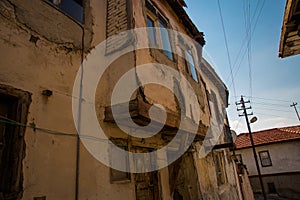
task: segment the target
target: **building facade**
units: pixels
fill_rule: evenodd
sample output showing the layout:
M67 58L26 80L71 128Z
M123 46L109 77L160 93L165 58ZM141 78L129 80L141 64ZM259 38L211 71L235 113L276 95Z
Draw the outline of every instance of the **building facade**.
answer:
M256 148L260 170L262 175L265 191L270 194L277 194L280 196L295 199L299 199L299 188L300 178L299 174L300 166L300 139L300 126L278 128L254 132L253 137ZM261 189L256 168L249 137L249 134L244 133L237 136L236 145L237 148L236 153L239 161L247 166L250 180L254 192L261 192Z
M300 53L299 43L300 39L300 1L298 0L287 0L286 3L283 19L281 34L280 41L279 52L278 57L283 58L290 56L296 55Z
M1 71L0 80L1 111L0 158L0 199L33 199L37 200L54 199L240 199L238 184L233 161L228 151L228 147L210 151L206 157L201 156L206 134L211 131L213 136L219 136L217 141L210 140L210 144L204 145L231 143L226 114L222 114L227 106L227 89L214 72L200 74L209 63L200 66L202 48L205 43L203 33L199 32L184 10L184 0L109 0L105 1L87 0L35 0L31 1L13 0L0 1L0 46L2 58L0 62ZM99 51L99 44L105 44L104 58L96 58L95 63L106 63L109 58L127 49L132 50L118 56L103 73L95 90L89 84L93 77L86 76L93 53ZM138 86L124 102L122 98L112 104L114 87L127 71L134 71L130 84ZM127 153L116 161L128 170L116 170L100 162L99 157L113 152L112 144L126 151L143 155L133 160ZM161 128L155 136L142 138L134 136L137 131L135 125L146 126L152 123ZM141 170L140 165L146 167L159 166L182 149L185 153L169 165L151 171ZM182 130L187 138L178 138L165 153L152 156L146 154L165 147L174 138L178 130ZM96 120L108 139L93 137L92 121ZM162 68L157 64L162 64L182 74L188 85L180 79L175 79L167 68ZM146 32L134 32L134 41L122 31L147 27ZM190 43L182 37L167 30L180 31L195 42ZM225 126L220 129L210 130L216 120ZM90 118L89 112L85 108L90 105L96 114L94 119ZM89 147L97 148L103 145L110 148L94 152ZM154 83L165 82L169 88L147 82L148 78ZM166 114L165 123L161 126L161 117L162 109ZM126 87L118 93L128 97L128 91ZM155 63L145 74L146 63ZM182 145L189 137L193 138L190 145ZM152 48L134 49L135 45L147 46ZM92 68L92 76L103 69ZM84 97L94 91L94 98L88 99ZM74 87L78 76L80 81L78 87ZM129 173L139 169L138 173ZM115 159L108 157L111 162Z

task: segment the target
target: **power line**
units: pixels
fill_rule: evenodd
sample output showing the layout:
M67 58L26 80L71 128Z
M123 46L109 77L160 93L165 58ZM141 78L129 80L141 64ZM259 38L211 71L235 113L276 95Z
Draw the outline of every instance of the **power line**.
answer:
M243 48L247 46L245 45L247 41L247 34L246 34L243 39L242 41L243 41L239 50L239 52L237 56L233 65L233 69L234 69L241 55L241 54L243 50L242 58L241 56L240 64L237 66L241 66L241 63L245 55L247 48ZM248 29L248 32L249 30L251 35L251 33L253 34L257 24L259 18L263 7L264 5L265 0L264 1L257 17L255 21L255 24L254 27L252 31ZM256 7L253 15L251 19L251 21L254 21L254 20L256 16L256 14L258 10L259 5L261 1L257 1L259 2L256 5ZM229 75L226 80L227 83L229 79ZM238 70L237 70L234 76L235 76Z
M239 120L234 130L238 130L236 129L238 128L242 118L239 118Z
M251 11L250 0L248 0L248 8L247 19L248 27L245 28L246 31L248 36L247 48L248 50L248 60L249 76L249 91L250 99L253 99L251 98L252 94L252 60L251 43L251 28L250 11Z
M269 108L256 107L254 108L258 109L262 110L260 109L265 110L269 110L274 111L283 112L290 113L290 111L284 110L273 109Z
M271 101L285 102L289 103L291 102L287 100L277 99L272 98L274 99L267 98L259 97L255 96L257 97L251 97L255 99L259 99Z
M237 68L234 74L234 76L235 78L241 66L241 64L243 60L246 53L247 48L245 48L247 43L247 35L245 35L244 40L243 38L244 42L241 46L238 54L235 61L233 67L233 71L237 66ZM258 21L260 17L265 4L266 0L264 0L262 4L258 14L256 20L254 20L255 16L257 12L257 9L259 5L259 2L256 7L255 12L252 18L252 21L255 21L254 25L252 30L253 31L249 30L251 35L253 35L258 23ZM240 55L242 55L240 61L238 65L236 65L240 57ZM230 76L228 76L226 80L227 83L228 81ZM229 87L231 87L232 83L233 82L230 82ZM240 53L243 52L242 54Z
M234 93L235 97L236 95L236 90L234 80L232 67L230 55L229 50L227 38L225 28L224 22L223 18L222 13L220 2L220 0L218 0L218 4L219 12L221 20L223 32L225 43L226 48L227 52L228 61L229 63L230 71L232 82Z
M260 102L254 102L253 100L252 104L264 105L265 106L270 106L275 107L273 106L279 107L283 107L287 108L288 106L287 105L279 104L268 103Z
M283 102L289 103L292 101L282 99L272 98L273 99L269 98L254 96L252 96L253 99L259 99L268 101L272 101ZM250 97L248 96L243 96L246 97ZM236 98L238 97L237 95Z
M71 133L59 131L49 129L45 128L38 127L34 124L27 125L13 120L6 117L0 115L0 123L3 123L11 125L24 127L33 129L33 131L39 131L53 135L62 136L74 137L78 137L78 134L80 138L93 140L96 141L103 141L108 142L111 140L95 137L88 135L79 134L75 133Z
M269 114L264 113L256 112L256 114L261 115L270 116L274 117L278 117L288 119L294 119L294 118L282 116L277 115Z

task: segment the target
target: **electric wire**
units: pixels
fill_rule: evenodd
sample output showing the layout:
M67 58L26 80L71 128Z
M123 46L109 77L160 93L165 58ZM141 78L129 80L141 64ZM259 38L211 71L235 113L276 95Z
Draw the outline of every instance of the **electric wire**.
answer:
M280 99L274 99L273 97L273 99L262 97L254 96L251 98L256 99L260 99L269 101L273 101L282 102L291 103L291 101ZM246 97L248 97L247 95Z
M81 134L73 133L58 131L45 128L38 127L34 124L30 124L30 125L25 124L15 121L4 116L0 115L0 123L3 123L22 127L29 128L33 129L33 131L39 131L53 135L60 136L64 136L73 137L77 138L79 136L80 138L93 140L96 141L103 141L107 142L111 141L109 139L105 139Z
M226 34L224 21L223 18L222 11L220 3L220 0L218 0L218 4L219 12L221 20L222 27L225 43L225 45L227 53L228 60L230 71L232 82L234 92L234 96L236 96L236 90L234 80L232 66L230 55L229 49L228 42Z
M247 46L245 45L247 41L247 35L245 35L242 41L243 41L238 52L238 54L234 62L233 66L233 70L235 69L236 65L237 64L243 50L242 58L241 56L240 64L237 66L240 66L246 53L247 48L243 48ZM257 24L259 16L260 16L261 12L260 10L259 14L260 13L256 19L256 21L255 18L261 1L257 1L259 2L256 5L256 6L253 16L252 15L251 21L255 21L255 25L256 24ZM230 78L230 77L229 75L226 79L226 82L228 82ZM253 29L251 33L253 34L256 27L256 25L255 26ZM264 1L262 5L262 9L265 1L265 0ZM234 75L235 78L237 72Z
M294 118L283 116L278 115L268 114L264 113L256 112L256 114L268 116L277 117L288 119L293 120L296 118Z
M267 106L274 107L276 107L274 106L279 107L286 108L290 107L287 103L286 105L280 104L269 103L263 102L259 102L253 101L250 103L255 104Z
M250 100L252 100L252 68L252 61L251 38L251 22L250 17L251 7L250 0L248 0L248 9L246 15L247 18L245 19L247 22L247 26L245 27L246 35L248 35L247 49L248 51L248 61L249 75L248 73L249 79L249 92Z
M233 67L233 71L237 66L237 68L234 73L233 77L235 78L236 77L239 70L241 66L243 60L246 54L247 48L246 49L247 40L247 36L245 36L243 40L245 41L243 42L241 46L237 57L235 61ZM255 22L251 31L250 29L252 36L254 33L256 28L260 17L262 13L262 11L264 7L266 0L263 0L263 2L261 6L258 14L255 20L254 20L256 11L252 17L252 21L256 21ZM230 75L225 79L227 83L228 82L231 76ZM231 82L229 82L229 89L233 83ZM235 64L239 61L237 60L241 60L240 61L238 65ZM259 5L258 3L257 6ZM240 53L243 52L242 54ZM241 57L239 56L242 55ZM242 59L239 59L240 58Z
M243 118L239 118L239 120L237 124L236 125L234 130L238 130L237 129L239 126L242 119Z
M254 108L257 109L262 110L260 109L264 110L268 110L281 112L285 112L290 113L290 111L284 110L274 109L270 108L256 107Z

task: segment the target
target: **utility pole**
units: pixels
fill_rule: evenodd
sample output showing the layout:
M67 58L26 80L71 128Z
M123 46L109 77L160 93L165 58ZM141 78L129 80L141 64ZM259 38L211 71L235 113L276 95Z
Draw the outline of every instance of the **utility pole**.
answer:
M237 111L243 111L243 114L239 115L239 117L245 116L246 121L251 143L252 151L253 149L253 154L255 161L257 170L260 183L263 195L264 200L268 200L267 199L264 187L262 178L257 156L254 141L252 135L252 134L248 117L249 115L253 115L253 113L252 112L248 114L247 111L247 110L251 109L251 106L246 108L245 104L250 103L250 101L244 101L243 96L241 96L241 100L238 102L236 102L236 106L241 105L241 108L238 108Z
M292 106L291 104L290 107L294 107L295 111L299 121L300 121L299 113L298 112L296 106L298 104L293 102Z

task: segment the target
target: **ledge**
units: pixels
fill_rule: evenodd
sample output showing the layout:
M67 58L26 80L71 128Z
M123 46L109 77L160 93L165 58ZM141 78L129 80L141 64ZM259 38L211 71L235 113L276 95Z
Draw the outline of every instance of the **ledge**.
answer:
M129 105L129 112L132 119L135 123L139 125L144 126L148 125L151 120L154 124L161 125L160 120L161 122L161 113L164 112L162 109L145 101L141 98L137 98L128 102L115 105L113 105L113 108L117 110L117 119L126 126L127 117L126 113L128 112L128 103ZM160 133L172 135L176 133L181 124L181 130L187 133L196 134L198 139L204 138L208 129L208 127L202 124L200 120L199 124L198 124L188 117L184 117L184 119L182 122L181 119L180 112L176 112L166 109L167 118L163 128ZM105 115L104 122L115 123L115 120L112 111L112 106L106 106L105 109ZM150 107L154 114L150 120L148 111ZM197 132L195 133L191 130L194 130L197 129Z

